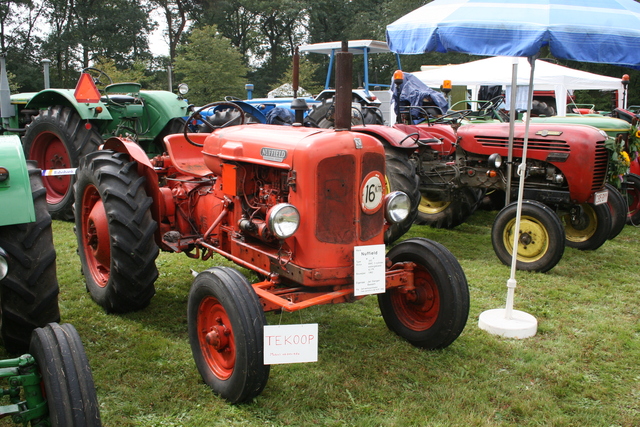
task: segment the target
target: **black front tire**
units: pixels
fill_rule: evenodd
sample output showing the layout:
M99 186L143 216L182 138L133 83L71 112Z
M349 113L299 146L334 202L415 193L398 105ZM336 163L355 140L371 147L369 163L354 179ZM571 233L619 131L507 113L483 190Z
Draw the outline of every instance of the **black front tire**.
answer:
M75 211L75 231L78 243L78 251L87 288L94 300L108 312L129 312L145 308L155 293L154 283L159 275L155 262L159 251L154 239L157 226L151 215L152 198L148 196L144 187L145 177L138 175L136 162L130 160L127 154L105 150L92 153L83 158L77 172Z
M391 224L385 232L384 240L386 244L391 244L407 232L413 224L418 213L418 206L420 199L420 193L418 183L418 178L416 174L414 165L409 160L410 150L385 146L386 170L386 178L389 192L396 191L403 191L409 197L411 204L411 210L408 216L404 221L395 224Z
M189 293L187 314L189 339L196 366L204 381L217 394L231 403L245 402L260 394L268 381L270 366L264 364L263 347L263 330L266 319L258 297L246 278L235 269L227 267L214 267L197 274Z
M45 200L45 192L41 180L41 173L32 160L27 162L36 217L36 222L0 227L0 245L8 254L8 275L0 281L1 334L7 351L11 353L23 353L28 350L30 333L37 327L41 327L51 322L60 321L58 302L59 287L56 272L56 256L51 225L51 218Z
M439 349L447 347L462 333L468 319L470 298L466 277L462 268L453 254L441 244L422 238L412 238L399 243L386 254L392 263L407 262L415 262L414 275L414 289L407 292L403 289L393 288L378 296L378 302L383 317L388 328L415 346L427 349Z
M79 165L80 159L89 153L97 150L103 139L94 126L85 127L86 121L82 120L74 109L62 106L54 106L41 111L26 128L25 134L22 139L25 153L29 159L36 160L40 169L75 168ZM73 219L72 205L74 200L73 185L75 178L74 174L65 176L51 176L45 177L44 187L47 191L47 201L49 212L53 218L67 221Z
M519 234L517 249L516 267L518 270L544 272L549 271L559 262L563 255L565 244L565 238L563 226L555 212L547 206L539 202L530 200L523 200L522 205L520 229L516 230L515 226L517 211L517 201L509 204L499 212L494 221L491 234L493 248L497 256L503 264L510 266L512 262L514 232Z
M34 358L40 371L49 410L49 420L52 427L101 427L101 422L97 397L92 374L84 348L76 329L70 324L62 324L52 323L33 331L31 338L29 352Z

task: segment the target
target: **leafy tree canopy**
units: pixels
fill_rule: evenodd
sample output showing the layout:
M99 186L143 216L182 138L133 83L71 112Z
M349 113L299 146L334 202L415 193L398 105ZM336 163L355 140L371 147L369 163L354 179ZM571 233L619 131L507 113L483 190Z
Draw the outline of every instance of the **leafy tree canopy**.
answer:
M189 36L186 44L179 49L175 65L176 76L190 86L189 102L199 105L220 100L227 96L245 97L244 86L247 69L243 63L241 54L231 45L230 41L219 34L216 26L205 26L192 32Z

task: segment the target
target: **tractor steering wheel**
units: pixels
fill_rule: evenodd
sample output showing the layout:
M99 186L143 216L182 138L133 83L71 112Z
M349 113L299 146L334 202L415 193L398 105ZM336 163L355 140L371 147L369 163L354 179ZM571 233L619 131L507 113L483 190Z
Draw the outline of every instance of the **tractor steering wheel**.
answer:
M245 124L245 114L241 107L236 104L229 102L224 102L220 101L207 104L193 112L185 122L183 129L183 133L186 141L195 146L201 147L204 145L196 143L188 137L189 125L199 120L200 121L213 131L217 129L229 126L231 122L235 121L237 117L232 118L220 126L216 126L212 124L205 119L202 118L201 112L206 109L218 106L224 106L229 107L238 111L240 119L240 125Z
M443 115L432 120L428 120L429 124L438 123L443 123L449 121L454 121L461 120L465 117L473 112L473 110L469 109L467 110L462 110L450 111Z
M82 70L82 73L86 73L90 75L93 81L96 86L102 86L103 88L114 83L110 76L103 71L99 69L91 67L87 67ZM100 79L101 76L103 76L110 82L107 84L102 82Z

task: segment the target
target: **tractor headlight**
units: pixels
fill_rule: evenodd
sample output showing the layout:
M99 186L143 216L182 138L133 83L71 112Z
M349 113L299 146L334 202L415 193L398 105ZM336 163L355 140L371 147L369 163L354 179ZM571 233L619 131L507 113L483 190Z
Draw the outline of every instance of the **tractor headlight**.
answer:
M300 222L300 215L296 207L287 203L281 203L272 207L267 214L267 225L271 233L279 239L285 239L292 236L298 229Z
M405 220L409 215L411 208L411 203L408 195L400 191L395 191L386 195L385 200L385 213L387 221L394 223L399 223Z
M502 166L503 160L500 154L496 153L494 153L489 156L488 160L488 164L489 168L494 168L498 169Z
M187 94L189 90L189 88L187 84L185 83L180 83L178 86L178 93L183 96Z
M8 272L8 267L7 254L1 247L0 249L0 280L4 279L6 276Z

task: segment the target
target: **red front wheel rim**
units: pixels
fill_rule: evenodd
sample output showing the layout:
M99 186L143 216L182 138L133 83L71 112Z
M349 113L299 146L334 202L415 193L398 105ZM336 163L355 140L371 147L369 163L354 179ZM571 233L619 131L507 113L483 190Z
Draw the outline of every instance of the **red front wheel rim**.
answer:
M434 279L423 267L416 266L414 273L414 281L415 289L410 291L399 289L392 291L391 298L393 304L396 309L396 313L399 320L408 328L415 331L423 331L432 327L437 319L440 309L440 297L438 289Z
M228 379L232 374L234 369L236 358L236 347L230 320L226 311L220 302L215 297L206 297L199 304L197 315L197 329L199 345L205 362L217 378L224 380Z

